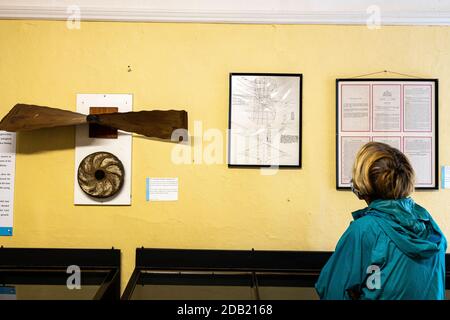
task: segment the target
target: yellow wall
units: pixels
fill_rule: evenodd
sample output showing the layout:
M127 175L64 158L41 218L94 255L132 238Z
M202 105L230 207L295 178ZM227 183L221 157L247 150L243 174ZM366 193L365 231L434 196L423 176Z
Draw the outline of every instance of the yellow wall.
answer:
M107 248L113 246L122 250L124 286L133 268L135 247L152 247L250 249L332 250L351 219L350 212L363 206L350 192L335 191L335 79L386 69L440 79L440 164L450 164L450 90L450 27L386 27L372 31L363 26L314 26L118 23L82 22L80 30L68 30L65 22L25 21L0 21L0 113L1 117L17 102L63 107L75 110L76 93L134 93L134 109L157 108L186 108L189 112L191 129L195 120L203 121L203 129L226 129L228 116L228 72L277 72L303 73L303 168L299 170L284 170L273 176L261 176L259 170L228 169L226 165L173 165L170 158L173 145L135 137L133 142L132 207L90 207L73 205L74 171L74 130L69 128L26 133L18 135L14 223L14 237L0 237L0 244L10 247L70 247ZM145 201L145 180L147 176L171 176L180 178L180 201L172 203L149 203ZM447 190L414 193L415 199L430 210L446 234L450 238L450 198Z

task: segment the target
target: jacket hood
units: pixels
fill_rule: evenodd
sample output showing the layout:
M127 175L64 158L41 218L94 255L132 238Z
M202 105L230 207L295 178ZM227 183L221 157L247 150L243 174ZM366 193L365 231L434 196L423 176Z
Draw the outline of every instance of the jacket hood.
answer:
M353 216L355 220L366 215L377 217L375 220L386 234L396 245L399 249L411 258L430 258L442 250L446 251L447 243L445 237L427 210L417 204L410 197L396 200L376 200L371 202L367 208L353 212Z

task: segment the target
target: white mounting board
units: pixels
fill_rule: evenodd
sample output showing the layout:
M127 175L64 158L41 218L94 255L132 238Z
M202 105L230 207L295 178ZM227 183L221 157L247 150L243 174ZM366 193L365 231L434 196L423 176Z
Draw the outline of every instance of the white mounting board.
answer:
M81 125L76 128L74 189L74 205L131 205L131 174L132 134L130 133L119 131L117 139L109 139L89 138L89 126L87 125ZM89 154L100 151L104 151L112 153L122 161L125 171L124 184L118 194L111 198L103 199L96 199L92 198L83 192L78 184L77 173L80 162ZM132 111L133 96L130 94L77 94L77 112L88 115L90 107L117 107L120 112L127 112Z

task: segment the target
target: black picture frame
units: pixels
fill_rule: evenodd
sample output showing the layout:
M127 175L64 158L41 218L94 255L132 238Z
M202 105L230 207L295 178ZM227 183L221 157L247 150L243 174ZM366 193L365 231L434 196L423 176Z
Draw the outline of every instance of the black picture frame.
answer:
M229 132L228 139L228 154L227 159L229 168L268 168L272 167L281 168L302 168L302 100L303 74L297 73L229 73L229 108L228 131ZM298 99L299 103L298 108L298 125L299 129L298 136L298 162L291 164L282 164L276 165L270 164L244 163L231 163L232 140L231 137L232 125L233 97L233 77L237 76L274 77L295 77L299 79L299 95Z
M336 81L336 102L335 100L336 108L335 110L336 114L336 159L335 157L336 165L336 190L349 190L352 188L340 186L339 181L339 167L340 163L339 158L340 154L339 145L340 134L339 136L339 101L340 97L339 94L339 84L344 81L359 82L434 82L434 117L435 115L434 124L434 139L435 156L434 163L434 185L429 187L423 187L415 186L416 190L439 190L439 80L435 78L413 78L411 79L399 78L339 78Z

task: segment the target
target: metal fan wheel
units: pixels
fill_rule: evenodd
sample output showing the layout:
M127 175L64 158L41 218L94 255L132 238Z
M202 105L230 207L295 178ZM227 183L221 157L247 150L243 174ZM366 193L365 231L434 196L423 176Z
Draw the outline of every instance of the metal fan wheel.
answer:
M101 199L111 197L117 194L123 186L125 172L123 164L116 156L111 153L102 151L90 154L81 161L78 170L78 183L83 192L92 197Z

